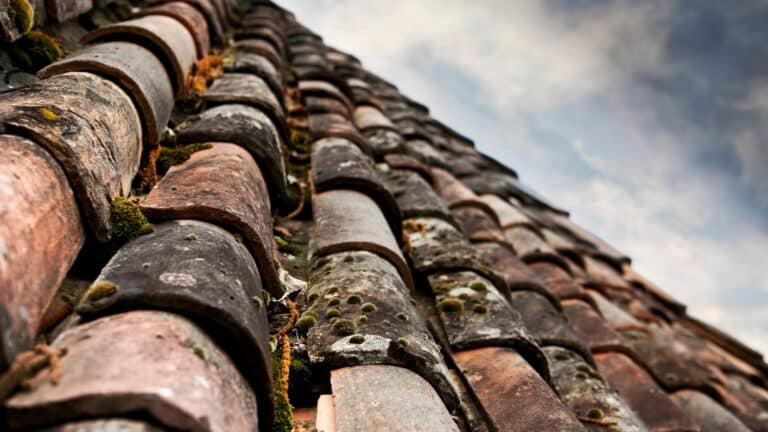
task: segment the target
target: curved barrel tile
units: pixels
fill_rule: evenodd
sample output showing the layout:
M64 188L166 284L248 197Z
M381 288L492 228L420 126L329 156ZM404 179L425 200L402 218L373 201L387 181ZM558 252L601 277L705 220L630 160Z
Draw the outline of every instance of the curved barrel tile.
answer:
M45 5L45 11L39 11L42 13L46 13L49 18L58 23L62 23L85 13L91 10L94 6L93 0L46 0Z
M385 186L371 159L361 151L359 147L352 142L342 138L325 138L312 143L312 171L313 183L316 193L334 189L347 189L354 190L364 193L375 201L384 214L393 233L398 233L402 231L401 216L398 205L389 189Z
M33 139L51 153L62 166L78 198L79 206L98 240L107 241L111 238L110 201L114 196L129 194L132 180L139 167L141 152L141 121L131 100L116 84L89 73L64 73L3 95L0 105L0 128Z
M141 117L146 142L152 146L157 144L168 123L174 102L173 88L169 76L159 59L147 49L137 44L126 42L108 42L89 46L45 68L38 73L43 79L68 72L90 72L113 80L125 90L136 104Z
M263 26L252 26L238 29L234 34L234 39L239 40L245 39L247 40L260 39L265 41L272 45L283 58L287 55L286 43L283 34L278 30L273 27Z
M483 242L474 244L475 249L479 252L481 258L485 260L493 269L503 275L510 292L521 291L534 291L546 297L555 308L560 309L560 304L556 297L548 290L544 284L529 267L514 254L507 245L501 244L494 242Z
M7 135L0 135L0 146L4 155L0 161L0 232L0 371L8 367L17 354L27 349L33 344L45 310L54 297L56 290L74 261L84 241L85 235L80 219L75 199L64 173L57 162L40 146L23 138Z
M435 298L435 307L439 315L449 343L454 350L460 350L485 346L506 346L511 347L524 356L544 377L549 377L545 356L536 344L520 315L504 298L489 280L472 271L460 271L427 276Z
M202 58L209 54L211 45L207 21L204 14L190 4L182 1L174 1L139 10L135 15L137 17L160 15L173 18L179 21L187 29L194 39L196 53L198 58Z
M735 416L717 402L705 394L694 390L680 390L671 395L672 397L686 414L701 427L701 432L719 432L723 431L736 432L750 432L750 429Z
M380 208L371 198L359 192L350 190L331 190L313 194L312 200L315 219L314 232L311 244L312 255L320 256L355 250L364 250L380 255L394 265L410 290L414 289L413 280L407 263Z
M617 351L626 353L629 349L624 346L620 337L594 309L592 306L580 300L564 300L562 303L564 313L572 327L577 333L584 344L593 352Z
M192 35L182 23L176 19L162 15L150 15L104 26L85 35L82 39L82 43L93 43L103 41L121 41L139 43L157 55L164 66L173 86L174 94L178 97L185 96L187 91L187 78L197 57L195 41Z
M546 431L586 431L574 415L560 400L544 379L513 349L500 347L488 347L454 353L453 358L465 377L471 389L484 409L496 430L514 432L525 432L537 430Z
M471 190L449 172L440 168L431 168L433 186L437 192L451 209L459 207L475 207L485 212L494 220L496 224L500 226L500 222L498 216L492 207L482 200Z
M243 39L236 41L234 46L236 50L261 55L270 61L276 70L281 71L285 70L285 62L284 58L274 47L274 46L266 41L259 39Z
M338 100L330 97L314 96L306 96L304 99L304 107L309 115L318 114L337 114L348 118L352 117L348 107Z
M249 432L258 430L257 415L259 408L251 390L227 357L200 329L185 319L165 312L137 311L108 317L67 330L52 344L52 348L68 350L60 362L61 378L56 386L50 382L48 369L41 371L29 390L17 394L5 403L11 427L19 429L50 425L82 417L113 417L141 412L153 421L175 430L199 430Z
M351 114L354 110L354 107L348 97L338 88L329 82L317 80L300 80L298 83L298 88L302 96L320 96L332 98L342 103L347 108L347 112Z
M372 431L386 430L397 431L427 431L458 432L459 430L450 413L441 402L434 389L420 377L405 369L396 367L378 365L380 366L359 366L339 369L332 372L331 377L336 415L336 431L341 432Z
M450 406L455 406L447 376L447 368L443 361L439 347L431 337L424 321L412 302L409 290L392 264L380 256L364 251L353 251L334 254L314 260L311 266L309 288L307 292L308 306L303 316L314 324L308 329L307 346L310 361L328 368L333 368L363 364L388 364L409 368L420 374L434 386Z
M216 79L203 96L203 100L210 106L215 105L238 103L250 105L261 110L270 117L280 133L285 143L288 135L283 106L264 79L252 74L242 73L225 73L220 78Z
M367 155L372 156L372 151L366 140L360 134L350 120L339 114L313 114L308 116L310 134L314 140L333 137L344 138L353 142Z
M489 216L487 212L480 208L472 206L465 206L463 207L454 207L451 212L465 236L472 241L490 241L505 242L504 237L495 219Z
M386 155L390 155L401 151L405 142L403 137L397 131L381 128L365 129L362 133L374 153L379 157Z
M390 169L380 174L387 187L393 196L403 218L426 217L432 217L442 219L450 223L454 223L451 213L427 182L418 173L408 170Z
M269 327L263 302L261 281L256 264L247 249L225 230L204 222L181 220L159 224L153 233L140 237L121 248L100 273L96 283L113 283L116 288L115 294L96 298L86 294L76 311L87 320L121 311L147 309L153 309L176 313L200 324L229 355L256 391L261 413L260 424L272 424L271 354L268 345Z
M197 219L232 228L242 234L257 263L263 280L268 291L279 298L283 291L275 265L270 204L266 185L258 166L247 151L233 144L215 143L211 149L196 152L184 163L171 168L140 205L149 219L159 220L180 219Z
M230 73L247 73L254 74L264 79L272 91L279 99L283 94L283 77L281 72L265 57L261 55L241 50L236 50L230 55L224 57L223 62L224 71Z
M432 184L432 169L420 161L410 156L398 153L393 153L391 154L387 154L383 157L384 161L392 167L397 169L408 170L416 172L423 178Z
M623 432L647 432L648 430L643 423L599 373L577 353L560 347L544 347L550 366L554 387L561 399L580 419L584 419L584 425L588 430L597 432L606 430L607 425L609 430L619 430ZM603 425L596 422L604 422Z
M286 170L283 152L283 142L272 120L261 111L250 106L237 104L225 104L208 109L192 120L181 124L177 129L177 144L187 144L209 142L227 142L239 145L248 151L258 163L261 170L265 175L274 209L288 200Z
M451 165L443 153L438 150L431 144L427 141L423 139L410 139L407 137L404 145L405 153L419 160L428 165L444 169L450 169Z
M201 12L205 18L210 34L210 39L211 45L221 45L224 41L224 23L223 18L212 0L180 0L191 5ZM150 6L167 4L169 0L149 0L148 2Z
M699 428L692 421L680 408L666 392L659 388L650 376L627 356L617 353L595 354L595 360L601 373L618 392L621 396L651 430L671 430L683 432L699 432Z
M394 124L378 109L372 106L357 106L354 111L354 121L356 125L361 131L376 128L396 130Z
M116 419L108 419L106 420L89 420L77 421L36 431L38 432L163 432L163 430L144 421Z
M535 227L532 221L519 209L496 195L489 194L485 194L479 197L484 202L489 205L496 215L501 228L504 229L516 226L530 226Z

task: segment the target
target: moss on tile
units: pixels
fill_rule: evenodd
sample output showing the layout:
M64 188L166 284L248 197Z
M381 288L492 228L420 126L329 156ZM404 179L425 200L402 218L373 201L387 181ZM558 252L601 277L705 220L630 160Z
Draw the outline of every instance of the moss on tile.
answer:
M8 15L13 21L19 33L24 34L28 33L32 28L34 24L34 9L29 0L10 0Z
M111 281L105 280L101 280L93 283L88 289L85 294L84 299L90 302L94 302L99 300L113 295L117 293L119 289L118 285Z
M112 200L111 207L110 221L112 226L112 233L114 238L119 241L129 241L139 236L150 233L154 231L154 227L143 214L139 206L135 200L131 198L118 196Z
M447 298L438 302L436 306L439 311L445 313L459 313L463 312L464 307L463 302L457 299L453 298Z
M46 66L60 59L63 55L63 50L60 41L38 30L32 30L23 37L8 47L8 51L15 63L20 67L29 72L36 72Z
M203 150L210 149L213 145L206 143L196 143L178 147L161 147L159 156L156 162L157 171L160 175L164 175L170 168L172 166L180 164L188 160L193 153Z
M355 333L356 329L356 325L353 321L346 319L338 319L333 325L333 330L334 334L341 336L347 336Z

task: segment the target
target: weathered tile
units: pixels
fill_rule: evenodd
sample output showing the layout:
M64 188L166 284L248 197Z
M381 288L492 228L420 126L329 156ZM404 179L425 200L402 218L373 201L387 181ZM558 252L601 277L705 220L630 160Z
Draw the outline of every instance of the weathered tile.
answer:
M757 369L762 371L765 375L768 371L763 360L762 354L749 347L727 334L714 327L699 320L687 313L686 315L678 318L676 322L698 335L716 344L731 354L746 362Z
M287 54L286 42L284 39L284 35L279 31L274 28L263 26L251 26L237 29L234 34L234 39L238 40L243 39L253 40L254 39L259 39L269 42L284 58Z
M535 227L531 220L519 209L497 195L485 194L479 198L488 205L497 216L498 221L501 228L508 228L516 226L528 226Z
M691 352L681 343L675 339L672 333L655 325L647 325L644 331L629 329L618 332L624 344L630 348L641 362L664 388L670 391L682 389L697 389L707 391L711 389L710 382L715 378L706 366L698 361Z
M216 79L203 96L203 100L209 105L234 104L246 104L261 110L269 117L277 128L285 142L288 136L284 113L282 105L265 81L257 75L244 73L225 73L220 78Z
M453 223L450 211L443 203L441 199L437 196L431 186L417 173L409 170L390 169L379 174L393 195L397 205L403 218L424 217L432 217L446 220L447 221Z
M597 248L598 255L615 262L619 265L629 261L629 258L599 237L585 229L571 220L568 216L548 210L539 212L540 216L554 225L566 230L576 237L581 239Z
M559 303L556 297L548 290L543 281L539 279L533 271L523 262L505 245L494 242L482 242L474 244L475 250L477 250L483 260L489 264L494 270L503 275L510 292L525 290L537 292L545 297L557 308L559 308Z
M373 128L381 128L395 130L394 124L378 109L372 106L357 106L354 111L354 121L357 127L362 131Z
M387 154L399 152L404 145L404 139L398 132L388 129L373 128L362 131L362 133L374 153L379 156Z
M415 139L406 137L406 140L404 146L405 153L431 166L446 169L450 168L450 163L442 153L434 147L427 141L423 139Z
M151 15L103 26L87 34L81 40L88 44L107 41L120 41L137 43L153 52L159 59L164 66L172 85L176 97L186 96L187 90L187 78L197 57L195 42L192 35L181 22L174 18L161 15Z
M283 142L271 119L258 109L246 105L236 104L224 104L204 111L199 115L180 125L177 129L177 143L184 144L211 142L227 142L239 145L248 151L258 164L267 182L274 209L288 200L285 160L283 153Z
M631 432L640 432L648 430L642 422L598 372L577 353L560 347L547 347L543 348L548 358L554 386L561 399L578 417L583 423L586 429L593 431L616 430Z
M424 274L430 274L440 271L471 270L476 272L487 278L502 292L506 292L506 285L502 275L496 272L483 261L478 253L457 228L442 219L430 218L412 218L404 221L404 234L407 238L406 247L416 270Z
M451 415L440 400L434 389L420 377L405 369L391 366L356 366L333 371L331 376L336 412L336 430L340 432L371 431L385 430L403 432L438 431L459 431Z
M350 190L329 190L324 192L315 193L312 200L315 219L311 249L314 256L321 256L346 251L363 250L378 254L386 259L396 267L409 289L414 288L410 271L383 213L374 200L361 193Z
M628 357L618 353L603 353L594 356L600 372L619 393L622 397L652 431L685 431L698 432L699 428L662 389L658 387L651 377L639 366Z
M630 287L619 271L607 263L601 260L593 258L587 255L588 256L583 256L587 278L586 282L594 285L622 289L629 289Z
M723 431L744 432L750 432L751 429L747 427L735 416L717 402L705 394L694 390L680 390L671 395L672 397L686 414L700 427L702 432L719 432Z
M23 9L24 3L12 3L8 2L3 4L3 6L0 10L0 42L7 43L11 43L21 38L31 30L35 25L35 16L41 14L45 15L45 11L38 7L36 8L33 1L26 3L28 10Z
M591 357L588 350L563 316L552 304L549 299L533 291L517 291L510 293L510 303L514 309L518 311L522 317L522 321L534 339L541 345L557 345L577 352L591 363Z
M174 102L173 86L167 73L159 59L146 48L136 44L127 42L107 42L86 46L79 51L46 67L37 74L43 79L69 72L90 72L115 81L124 89L136 104L143 127L145 142L152 146L158 143L170 117ZM126 122L122 119L107 122L113 127L116 122Z
M264 80L277 98L280 100L283 93L283 75L267 58L259 54L237 49L229 55L223 58L223 67L225 72L232 73L240 73L255 74Z
M344 138L353 142L367 155L372 155L372 151L366 140L357 130L350 120L338 114L313 114L309 116L309 127L310 133L315 140L332 137Z
M412 301L408 290L394 266L386 260L369 252L356 251L338 253L317 259L312 264L307 294L308 306L301 320L306 320L308 327L307 346L310 362L330 368L367 364L387 364L401 366L414 370L428 380L451 405L452 396L439 346L434 341Z
M512 347L526 358L544 377L548 374L544 355L533 340L518 311L509 304L491 282L478 274L470 271L437 273L427 278L435 296L435 307L440 317L445 335L454 351L484 346L505 346Z
M394 234L402 231L400 211L393 195L383 182L371 159L366 155L352 142L343 138L325 138L312 143L312 169L313 183L316 193L334 189L349 189L364 193L375 201L384 214Z
M317 414L315 420L315 427L318 432L337 432L336 425L335 404L333 395L329 395L322 395L318 398L317 407Z
M141 151L141 125L139 117L130 98L116 84L89 73L66 73L43 80L38 83L4 94L0 106L0 129L31 137L53 155L62 166L77 196L84 217L99 240L106 241L111 237L110 202L114 196L129 194L132 180L139 167Z
M556 252L544 239L540 231L529 226L520 225L509 228L503 230L506 241L513 246L518 256L525 260L529 260L544 256L549 256L554 258L558 256Z
M607 299L601 294L594 290L586 290L587 294L592 298L594 304L608 325L614 328L644 328L645 326L631 315L621 308Z
M593 352L618 351L626 351L627 349L623 344L619 336L590 305L580 300L564 300L562 303L563 311L572 327L580 337L582 342Z
M181 220L159 224L153 233L138 238L122 247L102 270L93 286L114 286L114 294L96 297L87 291L83 300L77 307L77 312L87 320L121 311L141 309L157 309L180 314L200 324L209 331L215 342L226 351L255 390L261 409L261 424L271 424L272 401L271 368L271 354L268 346L269 332L258 269L248 250L227 231L205 222Z
M207 55L211 47L208 25L204 14L190 4L182 1L174 1L139 10L134 16L139 17L157 15L167 16L175 19L182 23L193 37L195 45L195 50L198 58L202 58Z
M224 23L212 0L180 0L191 5L203 13L208 29L210 32L210 39L211 45L221 45L224 41ZM167 3L167 0L148 0L149 5L163 4Z
M510 348L495 348L482 348L454 353L453 358L460 369L497 430L510 431L581 431L585 430L568 408L564 406L550 387L517 352Z
M736 375L729 375L724 378L728 381L725 386L718 386L717 394L721 402L747 426L754 431L758 432L763 432L768 431L768 390L762 387L758 387L743 377Z
M651 294L655 299L659 301L671 310L682 315L686 310L686 306L652 282L635 271L633 267L629 263L625 263L622 267L622 272L626 281L636 286L641 286L643 290Z
M754 382L759 382L764 379L762 373L750 364L726 351L715 344L695 334L686 328L676 323L671 327L676 339L685 345L694 355L698 359L703 362L717 366L720 370L726 373L736 373L744 375Z
M388 154L383 157L384 161L393 168L413 171L417 173L431 184L432 182L432 173L431 168L414 158L413 157L398 153L391 153L393 154Z
M321 96L330 97L342 103L347 108L347 112L350 114L354 111L354 107L348 97L337 87L331 83L325 81L315 80L300 80L298 83L298 88L303 97L310 96Z
M8 367L18 353L31 347L47 306L52 300L59 285L75 259L84 241L85 236L75 199L65 175L57 162L42 148L35 143L22 138L8 135L0 135L0 146L4 155L0 160L0 227L0 324L0 371Z
M334 98L329 97L311 96L306 96L304 99L304 107L309 115L318 114L337 114L348 118L352 117L349 109L345 104Z
M480 208L473 206L460 206L452 208L451 213L461 228L464 235L473 241L505 241L503 234L498 225L496 220L490 216L487 212Z
M492 207L483 201L460 181L447 171L442 169L433 167L431 170L432 181L436 191L451 209L459 207L474 207L484 211L499 226L499 219Z
M18 429L54 424L84 416L110 417L141 412L157 422L172 429L253 432L258 430L257 415L259 409L251 390L223 352L194 325L185 319L171 314L151 311L136 311L108 317L67 330L51 345L57 349L66 349L67 353L60 360L60 378L56 386L50 380L50 369L42 370L32 382L30 390L19 392L5 403L9 424Z
M45 11L49 18L56 22L60 23L76 17L91 10L93 7L93 0L46 0Z
M151 219L159 220L180 219L197 219L232 228L242 234L257 263L267 291L279 297L283 290L275 268L271 213L266 185L257 164L245 150L233 144L215 143L211 149L194 153L186 163L172 167L141 204L143 212Z
M261 55L270 61L276 70L283 71L285 67L284 57L270 44L264 40L256 39L243 39L236 41L234 46L236 50Z
M57 426L36 430L36 432L163 432L163 430L144 421L116 419L110 419L106 420L86 420L73 422Z
M581 285L571 277L566 269L567 265L564 267L561 261L555 263L546 260L530 262L529 267L539 279L543 281L549 292L559 299L576 298L582 298L587 297L584 290Z

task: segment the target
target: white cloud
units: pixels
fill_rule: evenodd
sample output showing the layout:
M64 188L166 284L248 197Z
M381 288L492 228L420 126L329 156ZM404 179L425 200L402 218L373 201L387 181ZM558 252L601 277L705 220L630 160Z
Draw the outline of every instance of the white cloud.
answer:
M427 104L436 117L452 125L462 125L482 149L519 170L523 180L572 212L574 218L632 256L638 270L689 305L692 313L741 337L747 343L768 353L768 275L764 267L768 236L752 219L735 220L735 200L722 173L703 171L691 160L704 131L666 122L651 97L639 98L633 79L638 75L662 77L671 72L664 55L669 28L665 26L676 2L663 1L637 2L619 0L581 9L552 8L547 2L533 0L468 2L458 0L388 1L289 0L280 2L334 46L357 55L368 68L399 86L403 92ZM747 128L735 139L746 185L768 180L765 169L767 129ZM479 91L471 96L493 110L493 119L475 109L470 101L447 89L445 77L416 71L414 63L420 61L460 71ZM768 86L754 93L738 108L747 112L768 113ZM532 127L559 137L566 144L553 155L553 142L531 132ZM572 157L565 165L556 163L556 157ZM737 288L745 292L729 296L728 292ZM577 164L588 171L575 173ZM661 93L653 97L666 98L673 96ZM745 296L756 301L742 301Z

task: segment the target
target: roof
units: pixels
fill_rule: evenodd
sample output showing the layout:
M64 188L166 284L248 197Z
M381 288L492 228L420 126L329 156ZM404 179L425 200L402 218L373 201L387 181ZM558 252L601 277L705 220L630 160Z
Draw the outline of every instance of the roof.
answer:
M354 56L327 45L291 13L270 2L223 0L150 1L149 7L109 1L11 0L0 12L0 149L0 427L11 430L124 431L532 431L768 431L768 369L761 355L726 334L690 316L683 305L633 269L629 257L569 218L568 213L522 184L515 171L479 151L471 140L430 116L428 108L369 71Z

